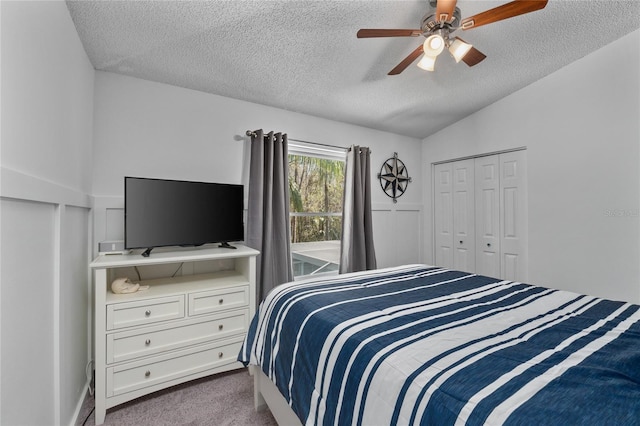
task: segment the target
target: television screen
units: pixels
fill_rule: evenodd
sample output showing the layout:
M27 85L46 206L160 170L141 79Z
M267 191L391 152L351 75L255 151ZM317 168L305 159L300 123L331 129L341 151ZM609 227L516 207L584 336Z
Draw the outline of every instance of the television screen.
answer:
M244 240L243 199L244 193L242 185L130 177L125 177L125 249L148 248L168 246L196 246L209 243L224 243ZM146 256L151 251L147 249Z

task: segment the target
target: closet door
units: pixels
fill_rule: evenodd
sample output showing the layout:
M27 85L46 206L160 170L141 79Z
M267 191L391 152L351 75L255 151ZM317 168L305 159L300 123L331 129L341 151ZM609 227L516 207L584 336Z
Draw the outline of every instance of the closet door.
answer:
M476 192L475 196L476 220L476 272L482 275L501 277L500 256L500 190L499 155L475 158L475 184Z
M527 258L527 217L526 150L512 152L434 165L435 264L440 266L503 279L526 282L528 269Z
M500 277L504 279L526 282L528 276L527 225L527 211L526 150L500 154L499 158L500 166L500 196L501 228L501 272Z
M435 262L438 267L454 268L453 255L453 206L452 163L434 165L434 210L435 232Z
M476 268L475 243L475 205L474 201L475 197L474 184L475 176L474 167L474 159L469 159L452 163L453 185L453 243L454 249L453 253L454 269L470 272L475 272Z
M474 273L476 260L475 251L474 159L459 161L436 165L434 170L435 174L435 232L436 248L435 259L436 265Z

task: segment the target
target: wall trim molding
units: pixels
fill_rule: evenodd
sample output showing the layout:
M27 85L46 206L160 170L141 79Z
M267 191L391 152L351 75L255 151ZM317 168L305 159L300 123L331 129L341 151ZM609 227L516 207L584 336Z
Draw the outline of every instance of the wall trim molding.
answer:
M96 210L105 209L124 209L124 196L93 196L93 206ZM419 203L399 203L395 204L391 203L372 203L372 211L422 211L424 208L423 204Z
M87 208L93 208L93 197L90 195L72 188L67 187L54 182L50 181L1 166L0 169L0 197L71 206Z
M93 205L95 209L124 209L124 196L93 196Z
M372 211L423 211L423 205L418 203L396 203L398 204L390 203L372 203Z

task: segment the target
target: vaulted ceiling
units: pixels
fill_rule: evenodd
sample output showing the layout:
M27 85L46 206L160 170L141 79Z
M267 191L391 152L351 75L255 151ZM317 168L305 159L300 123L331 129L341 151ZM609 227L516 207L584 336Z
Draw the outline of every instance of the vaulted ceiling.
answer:
M355 38L359 28L420 28L422 18L430 9L429 1L308 1L82 1L66 2L86 51L95 69L183 87L418 138L423 138L639 28L640 24L640 3L636 0L550 0L544 9L466 31L455 32L488 57L472 68L446 54L439 57L434 72L427 72L412 64L402 74L391 76L386 74L423 42L424 37ZM503 1L459 0L457 4L464 18L507 3ZM616 84L614 74L606 84Z

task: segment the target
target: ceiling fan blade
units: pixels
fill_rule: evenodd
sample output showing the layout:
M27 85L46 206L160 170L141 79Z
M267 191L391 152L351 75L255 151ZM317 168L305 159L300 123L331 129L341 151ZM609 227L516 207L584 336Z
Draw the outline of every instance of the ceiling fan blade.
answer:
M474 47L470 47L472 48L467 53L462 59L469 67L476 65L486 58L486 55L485 55Z
M461 22L461 26L463 30L466 30L495 22L539 10L544 8L548 2L548 0L516 0L511 2L464 19Z
M436 11L436 22L449 22L454 16L455 9L457 0L437 0Z
M360 29L357 33L357 38L387 37L406 37L413 36L413 37L422 35L422 30L408 29Z
M394 68L387 75L395 75L399 74L403 71L420 56L423 52L423 44L419 44L421 45L411 53L402 61Z

